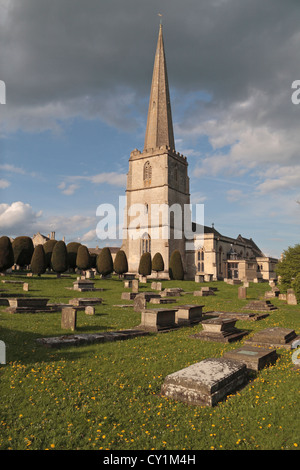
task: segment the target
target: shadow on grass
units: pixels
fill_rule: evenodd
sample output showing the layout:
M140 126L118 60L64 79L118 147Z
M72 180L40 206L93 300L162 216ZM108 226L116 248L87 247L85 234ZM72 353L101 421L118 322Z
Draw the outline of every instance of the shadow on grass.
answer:
M90 355L90 349L81 350L83 348L97 344L73 345L68 348L48 348L37 343L37 339L52 337L71 335L78 335L87 332L96 332L100 333L113 329L108 326L82 326L77 328L75 332L71 332L70 330L62 330L56 334L43 335L30 332L19 331L1 327L0 334L0 339L5 343L6 351L6 363L0 369L1 373L2 368L9 367L10 363L17 362L25 365L35 363L60 361L62 359L73 361Z

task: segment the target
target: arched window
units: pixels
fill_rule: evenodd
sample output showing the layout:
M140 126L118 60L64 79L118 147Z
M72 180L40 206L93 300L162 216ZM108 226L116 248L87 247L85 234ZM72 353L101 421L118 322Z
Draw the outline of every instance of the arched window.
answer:
M141 241L141 252L142 254L148 252L152 253L151 252L151 239L148 233L145 233L142 238Z
M149 161L148 161L144 164L143 175L144 183L147 184L151 184L152 173L152 169L151 165Z

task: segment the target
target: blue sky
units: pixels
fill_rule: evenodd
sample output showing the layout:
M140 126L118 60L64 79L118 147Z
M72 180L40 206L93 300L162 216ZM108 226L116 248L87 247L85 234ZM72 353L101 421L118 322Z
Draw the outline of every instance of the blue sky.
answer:
M134 0L88 0L84 3L75 0L28 0L24 2L0 0L0 79L6 82L6 104L0 106L0 235L17 236L56 231L56 239L79 240L91 247L107 243L96 238L97 206L107 202L118 207L119 196L124 196L130 151L143 148L148 104L159 21L158 12L163 13L163 28L170 88L176 149L188 157L192 204L204 204L205 225L212 225L224 235L252 237L265 254L279 257L283 250L299 242L300 158L299 107L291 102L292 82L300 78L298 60L300 7L296 1L220 0L201 1L197 0L166 0L149 2Z

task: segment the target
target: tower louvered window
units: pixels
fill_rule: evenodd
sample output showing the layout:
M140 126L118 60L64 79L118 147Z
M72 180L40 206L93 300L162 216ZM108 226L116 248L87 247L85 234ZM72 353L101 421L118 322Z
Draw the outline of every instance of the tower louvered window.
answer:
M149 161L147 161L144 166L144 173L143 175L144 183L149 184L151 184L152 174L152 169L151 165Z

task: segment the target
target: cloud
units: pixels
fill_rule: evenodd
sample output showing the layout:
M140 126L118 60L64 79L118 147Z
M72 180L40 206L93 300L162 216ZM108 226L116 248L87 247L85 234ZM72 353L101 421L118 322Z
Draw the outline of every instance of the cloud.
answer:
M4 189L10 186L11 183L8 181L4 179L0 179L0 189Z
M79 182L83 181L84 182L89 182L95 184L107 184L113 186L122 187L126 187L126 178L127 178L126 174L122 174L115 172L107 172L99 173L94 175L86 176L77 175L65 177L65 181L61 182L58 186L62 193L66 195L72 195L76 190L80 188Z
M31 236L38 232L47 234L51 231L55 231L58 237L62 239L63 236L70 240L77 239L81 232L90 229L95 228L97 223L96 217L85 215L55 216L49 215L45 215L40 211L34 210L30 204L18 201L11 204L0 204L0 230L1 236L4 235L14 237L22 235Z
M20 201L18 201L11 204L0 204L0 223L1 231L2 235L13 236L23 235L27 235L27 231L31 232L33 226L34 228L42 214L41 212L35 212L29 204L24 203Z
M97 239L96 230L97 229L93 229L91 230L90 230L83 235L80 240L82 243L89 242L93 241L93 240Z
M17 167L11 164L0 164L0 170L6 172L13 173L24 174L26 173L25 170L19 167Z

